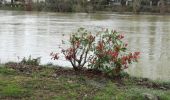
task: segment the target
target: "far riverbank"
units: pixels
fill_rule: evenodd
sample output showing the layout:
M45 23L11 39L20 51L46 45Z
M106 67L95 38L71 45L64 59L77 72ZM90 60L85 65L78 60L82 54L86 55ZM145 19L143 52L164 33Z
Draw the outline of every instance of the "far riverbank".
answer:
M132 14L139 15L170 15L170 13L168 12L163 13L165 14L159 13L159 11L152 12L150 11L151 12L147 11L143 11L136 13L135 13L131 10L127 10L123 11L117 10L112 11L111 9L97 10L91 10L87 11L89 10L85 10L77 11L78 10L72 11L60 11L50 10L46 8L41 5L42 6L36 6L38 5L33 6L30 10L28 10L23 6L17 6L3 5L5 6L0 6L0 10L4 10L15 11L26 11L41 12L51 12L56 13L54 12L59 13L100 13L105 14L109 13L110 15L110 13L117 14L121 14L134 15Z

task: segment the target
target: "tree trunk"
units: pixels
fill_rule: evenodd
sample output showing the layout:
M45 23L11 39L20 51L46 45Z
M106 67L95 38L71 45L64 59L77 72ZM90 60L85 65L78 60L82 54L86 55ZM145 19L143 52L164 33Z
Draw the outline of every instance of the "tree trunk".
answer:
M14 0L11 0L11 5L15 4L14 3Z
M133 0L133 12L136 14L140 12L141 0Z
M28 0L26 4L26 10L28 11L32 11L32 0Z
M160 0L160 13L163 14L165 13L165 0Z

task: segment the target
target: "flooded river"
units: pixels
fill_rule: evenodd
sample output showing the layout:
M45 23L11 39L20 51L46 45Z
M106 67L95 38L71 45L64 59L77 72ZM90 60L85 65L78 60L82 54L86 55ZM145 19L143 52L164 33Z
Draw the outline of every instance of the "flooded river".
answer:
M50 52L55 51L59 51L58 46L61 45L61 41L69 39L69 34L81 26L93 31L95 30L99 30L102 28L107 28L114 29L124 34L126 38L125 41L129 43L129 49L132 51L141 51L141 58L139 63L132 65L128 71L132 75L142 77L150 78L154 80L159 80L170 81L170 16L150 15L131 15L109 14L96 14L74 13L47 13L43 12L39 13L35 12L30 12L0 11L0 62L3 63L10 61L18 61L22 59L20 58L27 57L30 55L33 57L41 57L41 63L44 64L51 62L60 65L65 66L69 66L68 62L62 60L58 61L52 61L49 56Z

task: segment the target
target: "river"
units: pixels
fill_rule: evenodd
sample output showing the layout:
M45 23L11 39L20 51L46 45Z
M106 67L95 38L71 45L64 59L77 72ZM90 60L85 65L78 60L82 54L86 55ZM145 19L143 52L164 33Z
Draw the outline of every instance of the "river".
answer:
M4 63L10 61L20 61L23 57L27 57L30 55L35 58L36 57L41 57L41 63L44 64L51 62L63 66L69 66L68 62L62 60L56 61L52 61L49 55L52 51L59 52L58 46L61 45L61 41L69 39L69 33L76 31L76 29L80 27L84 27L92 31L96 30L100 30L102 28L107 28L116 30L120 32L126 36L124 41L129 43L129 49L132 51L140 51L141 55L140 62L136 64L131 65L128 71L131 75L139 77L144 77L156 80L170 81L170 16L152 15L135 15L113 14L97 14L75 13L65 13L31 12L6 11L0 11L0 63Z

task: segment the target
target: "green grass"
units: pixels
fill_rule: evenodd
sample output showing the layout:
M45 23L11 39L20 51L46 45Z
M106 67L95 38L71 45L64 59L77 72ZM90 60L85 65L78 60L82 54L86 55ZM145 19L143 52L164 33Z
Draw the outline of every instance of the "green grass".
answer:
M170 100L170 90L164 91L163 90L151 89L146 88L137 86L126 86L119 88L112 83L110 83L105 87L106 88L96 94L94 98L96 100L146 100L145 96L143 95L147 94L151 94L155 96L157 96L161 99L159 100Z
M0 66L0 74L3 75L15 75L16 73L16 71L12 69L4 68Z
M161 100L170 100L170 90L164 90L148 88L141 86L135 84L134 81L126 80L123 86L119 85L118 87L119 83L111 81L112 80L104 80L100 78L89 78L85 76L79 75L62 75L54 77L52 77L55 71L53 68L44 68L38 72L34 72L29 74L19 72L8 68L0 67L0 100L146 100L146 99L143 94L150 94L158 96Z
M21 86L20 85L20 84L15 81L10 79L8 80L6 80L10 77L5 77L4 79L4 75L2 79L2 76L0 76L0 99L9 98L21 98L25 97L30 96L30 92L29 88L28 90L24 88Z
M27 96L28 91L27 91L21 87L15 84L9 84L5 86L2 88L1 86L2 90L0 92L1 96L4 97L23 97Z

